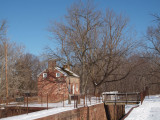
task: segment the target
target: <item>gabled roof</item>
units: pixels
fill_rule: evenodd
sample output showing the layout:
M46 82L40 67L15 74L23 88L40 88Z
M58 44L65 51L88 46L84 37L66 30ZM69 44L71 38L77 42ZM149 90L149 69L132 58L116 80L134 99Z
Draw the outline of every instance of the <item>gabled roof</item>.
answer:
M61 68L68 76L79 77L79 76L68 69L66 68Z
M66 68L57 67L53 68L55 69L62 73L63 74L65 75L63 76L67 76L80 77L78 75ZM42 72L37 75L38 78L42 73L43 73L48 70L46 69L45 68Z
M55 67L54 69L58 70L60 72L65 76L68 76L68 74L63 71L60 67Z
M36 76L38 77L48 69L45 69Z

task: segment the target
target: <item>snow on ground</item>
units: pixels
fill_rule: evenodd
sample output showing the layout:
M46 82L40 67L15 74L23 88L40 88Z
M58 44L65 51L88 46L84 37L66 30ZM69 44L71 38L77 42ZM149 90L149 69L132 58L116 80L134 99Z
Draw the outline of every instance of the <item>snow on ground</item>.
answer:
M157 95L153 96L149 96L149 99L148 96L145 98L142 105L140 104L139 103L139 107L133 109L133 110L125 120L160 120L160 95Z
M30 120L37 119L43 117L44 117L58 113L70 110L77 109L75 108L74 107L74 101L71 102L71 104L68 104L68 100L67 100L65 101L64 102L64 108L63 106L63 102L55 103L50 103L49 102L48 107L52 108L51 109L39 111L36 112L28 113L28 116L27 114L23 114L21 115L10 117L0 119L3 120ZM85 99L85 103L87 100L87 106L89 106L97 104L102 103L102 98L99 103L98 97L96 101L96 97L92 97L91 99L91 103L88 98L86 101ZM40 104L36 104L33 103L28 105L30 107L47 107L47 104L46 103ZM78 108L81 107L85 106L84 105L84 101L82 98L80 104L78 104ZM21 105L19 106L23 106L25 105Z
M139 106L137 104L133 105L135 104L131 105L127 104L126 106L125 104L125 113L126 115L129 111L129 109L130 111L132 107L134 107Z

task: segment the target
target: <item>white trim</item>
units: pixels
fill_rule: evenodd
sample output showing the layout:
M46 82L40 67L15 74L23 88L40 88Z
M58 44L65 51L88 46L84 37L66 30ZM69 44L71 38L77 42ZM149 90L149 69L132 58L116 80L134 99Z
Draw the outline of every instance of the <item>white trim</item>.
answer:
M60 77L60 73L58 73L60 72L56 73L56 77Z
M69 70L70 69L65 68L65 70L71 73L73 73L71 74L75 77L80 77L78 75Z
M67 76L67 72L66 74L65 72L60 69L62 68L56 67L54 68L63 74L65 75L63 76Z
M71 76L69 75L64 71L60 68L58 67L53 68L55 69L62 73L63 74L65 75L63 76ZM70 72L73 76L74 77L80 77L78 75L69 70L70 69L65 68L66 71ZM44 69L42 72L37 75L37 77L38 77L48 69Z
M47 73L44 72L43 74L43 78L47 78Z
M36 76L39 77L42 73L46 71L46 69L45 69Z

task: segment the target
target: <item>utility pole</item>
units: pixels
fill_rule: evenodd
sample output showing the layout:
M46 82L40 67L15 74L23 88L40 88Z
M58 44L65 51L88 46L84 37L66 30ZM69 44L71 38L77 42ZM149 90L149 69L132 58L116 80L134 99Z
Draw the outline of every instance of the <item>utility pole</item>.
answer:
M7 43L5 42L4 46L5 44L5 72L6 86L6 105L8 105L8 85L7 72Z
M2 87L2 85L3 73L4 61L2 60L1 73L0 83L0 87Z

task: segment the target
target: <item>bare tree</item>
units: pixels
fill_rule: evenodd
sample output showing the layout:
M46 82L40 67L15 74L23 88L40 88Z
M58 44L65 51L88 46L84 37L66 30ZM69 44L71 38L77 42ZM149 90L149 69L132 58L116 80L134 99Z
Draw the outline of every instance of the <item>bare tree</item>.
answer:
M12 78L9 79L11 79L10 84L10 90L12 90L12 93L10 94L15 95L18 91L18 93L29 92L34 92L34 94L37 90L37 74L40 73L41 69L40 69L41 64L38 58L39 57L37 57L33 55L28 53L29 54L23 54L18 57L14 63L12 67Z
M49 27L49 31L55 36L56 40L59 44L56 52L50 48L47 49L48 57L56 58L62 62L64 62L72 66L73 70L79 74L81 79L81 92L84 93L87 91L87 85L92 83L95 88L100 86L105 83L113 81L117 81L125 78L129 74L130 70L122 71L123 66L127 63L127 57L129 52L131 52L131 48L133 48L133 43L131 43L131 39L127 31L128 19L121 15L116 15L113 11L107 10L104 16L102 15L100 11L96 10L93 4L89 0L85 3L81 3L83 2L73 4L68 10L68 14L65 17L65 22L63 23L57 22Z
M150 57L149 59L152 61L153 65L151 72L153 76L159 78L160 76L159 77L160 71L159 67L160 65L160 23L159 16L156 14L154 14L155 19L156 23L156 24L157 25L148 27L147 34L146 39L147 37L147 40L152 44L150 44L147 46L149 51ZM159 83L158 81L157 83Z
M93 64L94 69L91 69L95 72L90 72L87 74L92 74L90 77L92 78L92 82L95 88L95 89L103 84L107 84L109 82L114 82L122 80L127 77L131 70L131 68L134 66L129 66L127 59L128 54L132 52L131 51L134 45L129 37L130 36L125 35L127 34L126 30L128 21L127 18L126 18L121 15L116 15L113 11L107 10L104 18L102 30L102 37L100 38L101 42L101 44L99 48L99 52L97 55L96 62L92 62Z
M18 92L27 90L31 91L32 90L37 90L37 74L41 71L40 68L41 64L38 57L35 56L30 54L24 54L24 46L20 45L18 45L14 42L9 41L9 39L7 39L7 30L6 21L2 21L0 25L0 92L0 96L6 96L6 77L5 70L7 67L8 89L8 96L10 96L14 95ZM5 65L6 61L5 62L5 57L6 55L8 60L7 62L7 66ZM5 52L6 44L7 46L7 55Z
M57 40L60 44L61 48L57 55L57 53L53 53L51 50L49 51L50 55L55 55L51 57L55 57L61 60L62 61L67 63L73 67L77 66L77 69L81 69L79 73L81 78L81 90L83 89L86 84L87 81L84 74L85 74L85 67L87 63L88 65L87 57L96 47L98 40L95 38L97 37L94 33L99 30L99 28L101 25L101 19L100 21L101 14L98 10L97 12L94 7L89 5L91 4L88 2L85 6L81 1L80 4L81 5L75 4L69 9L68 10L68 15L64 17L67 22L67 24L60 23L56 23L53 27L50 28L50 32L51 32L55 35L56 35Z
M8 97L8 86L7 71L7 44L8 40L6 35L7 33L7 28L6 21L4 20L0 22L0 51L1 49L0 54L0 62L2 63L1 66L1 73L0 84L0 88L2 91L2 93L6 92L6 97ZM5 74L4 71L4 67L5 69ZM4 75L5 77L5 78L3 77ZM5 82L2 81L5 80Z

